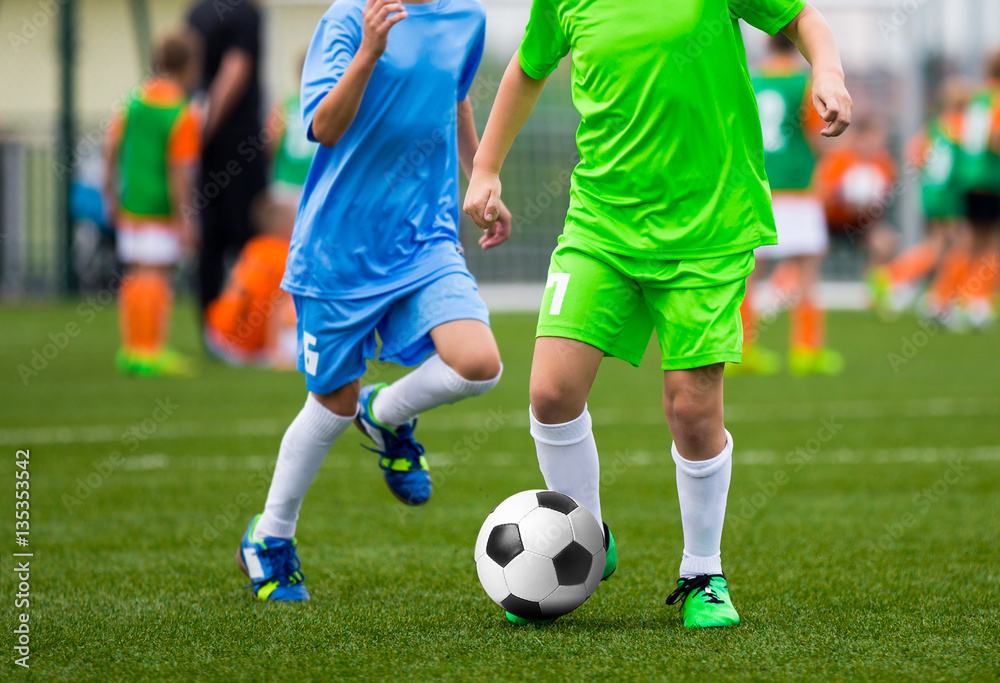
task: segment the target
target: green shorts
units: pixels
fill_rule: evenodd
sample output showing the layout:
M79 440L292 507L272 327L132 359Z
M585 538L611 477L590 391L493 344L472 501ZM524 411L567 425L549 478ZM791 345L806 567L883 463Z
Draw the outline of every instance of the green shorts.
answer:
M552 256L536 335L574 339L592 345L609 355L639 366L654 329L661 349L663 370L691 369L723 362L740 363L742 354L743 334L740 309L746 290L746 279L754 267L753 251L717 258L682 260L650 259L612 254L562 234Z

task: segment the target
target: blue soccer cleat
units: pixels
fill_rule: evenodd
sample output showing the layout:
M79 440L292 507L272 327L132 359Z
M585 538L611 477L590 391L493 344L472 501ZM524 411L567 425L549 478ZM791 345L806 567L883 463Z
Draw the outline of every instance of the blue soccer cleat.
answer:
M262 543L252 540L252 533L260 518L259 513L252 520L245 533L236 556L237 565L252 581L249 586L257 599L264 601L305 601L310 599L308 591L304 585L304 575L300 570L300 562L296 552L297 543L294 539L266 538Z
M375 447L364 447L380 456L379 464L384 473L386 483L393 494L403 503L414 506L423 505L431 498L432 485L424 447L412 436L417 422L416 418L393 430L376 420L372 412L372 405L376 394L387 384L376 384L363 387L359 400L359 410L355 422L359 429L375 443Z

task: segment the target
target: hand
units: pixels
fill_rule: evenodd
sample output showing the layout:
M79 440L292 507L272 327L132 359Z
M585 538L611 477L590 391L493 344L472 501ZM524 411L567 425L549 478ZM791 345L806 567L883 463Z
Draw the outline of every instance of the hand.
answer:
M480 238L479 243L483 250L487 250L503 243L509 238L512 226L512 214L501 200L498 206L498 217L492 225Z
M377 61L386 51L388 32L393 26L408 16L402 3L397 0L368 0L363 15L363 36L359 51L373 61Z
M500 197L502 189L498 174L479 170L474 168L467 192L463 209L483 231L487 231L484 240L491 245L497 234L498 228L497 223L501 220L500 210L501 204ZM509 218L507 226L509 235ZM504 237L497 244L503 241Z
M838 137L846 131L851 122L853 102L844 82L842 75L836 74L814 74L813 87L813 103L822 119L828 124L820 133L825 137Z

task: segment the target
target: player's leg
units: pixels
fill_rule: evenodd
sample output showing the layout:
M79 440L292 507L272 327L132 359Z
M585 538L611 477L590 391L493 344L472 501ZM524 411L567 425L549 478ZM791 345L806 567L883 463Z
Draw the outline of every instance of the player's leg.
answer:
M760 331L759 318L754 299L758 284L765 279L769 266L777 260L779 269L785 261L767 258L766 255L758 259L754 270L746 281L746 294L740 309L744 338L742 360L740 364L730 364L726 366L726 373L735 376L749 374L772 375L780 371L781 361L778 354L761 346L759 342Z
M273 477L264 511L254 533L254 540L263 540L269 537L291 539L295 534L297 520L303 500L325 457L339 436L351 426L357 411L357 401L360 389L360 378L325 394L309 392L304 406L286 431L281 443Z
M1000 270L998 236L1000 236L1000 223L984 225L978 230L974 229L971 258L965 281L959 290L966 298L965 309L967 318L973 327L979 329L989 326L997 316L994 309Z
M671 450L676 466L676 478L684 540L684 545L677 588L666 601L671 604L681 601L685 626L690 628L727 626L739 624L739 616L732 604L721 563L721 540L731 477L733 443L723 424L723 366L718 364L695 369L665 372L664 385L664 409L674 442Z
M584 342L560 337L542 336L536 340L531 372L529 420L531 434L535 441L539 465L547 488L570 496L590 511L599 523L603 524L600 500L600 472L598 451L592 430L592 421L586 402L604 354L602 350Z
M586 402L605 352L587 343L568 338L540 335L536 340L531 372L529 417L531 434L534 439L539 466L547 489L568 495L593 514L604 530L606 557L602 580L607 580L617 568L617 551L609 527L603 523L600 502L600 469L598 452L592 429L592 421ZM531 620L506 612L507 621L516 625L547 623L553 620Z
M418 368L392 384L371 384L362 388L357 424L374 443L388 487L399 500L410 505L422 505L432 496L432 483L423 447L414 436L418 415L434 408L486 393L499 382L502 370L499 354L490 327L487 307L479 296L475 280L466 270L435 276L398 295L377 325L382 344L379 360Z
M936 274L928 289L923 306L924 315L942 322L947 322L952 316L956 295L965 278L970 259L972 236L971 230L964 220L952 220L950 232L951 238Z
M677 588L668 599L668 604L681 603L686 627L738 625L739 617L732 605L721 564L721 539L731 474L733 443L723 424L723 363L738 362L743 342L739 310L745 291L745 275L755 266L752 252L721 258L675 262L674 272L642 286L646 301L656 326L664 373L663 407L674 442L671 449L675 465L684 541Z
M536 333L537 338L531 370L529 419L541 470L547 487L573 497L603 523L600 495L600 472L597 447L592 430L592 422L586 401L602 359L607 354L639 366L653 328L638 283L627 274L628 259L607 254L583 244L577 244L564 235L552 257Z
M885 267L888 275L894 288L912 284L925 278L933 269L938 260L943 244L944 234L942 230L940 221L933 220L928 225L926 238L901 253L889 262Z
M361 378L366 368L366 361L375 351L374 323L385 310L359 301L331 301L295 296L300 342L298 367L306 376L308 394L305 404L283 436L264 512L253 519L247 529L237 555L237 564L251 579L254 594L258 599L276 601L301 601L309 598L299 566L294 537L302 503L330 448L355 421Z
M826 312L821 305L818 292L824 256L816 253L794 257L801 275L802 285L802 295L792 311L790 330L790 340L789 369L794 375L823 374L831 375L840 373L843 368L843 359L840 354L826 347L825 331L826 325Z
M969 213L972 236L970 260L964 281L959 287L958 297L962 302L962 316L966 325L980 329L990 326L997 316L994 308L997 289L1000 284L1000 213L1000 194L981 192L969 194Z
M373 394L371 415L379 423L392 430L412 420L424 412L443 405L452 404L466 398L482 395L494 387L499 381L502 369L499 351L489 325L478 319L461 319L443 323L430 330L429 335L437 353L430 356L412 372L390 385L381 387Z
M547 488L570 496L591 512L604 529L607 555L602 580L608 579L617 569L617 550L612 533L603 519L600 497L600 466L597 446L586 401L604 355L612 355L639 366L653 328L638 285L626 272L629 259L605 253L563 235L551 260L547 284L540 311L530 382L529 422L540 468ZM518 626L531 622L507 612L507 619Z
M174 296L172 280L175 264L179 261L181 253L178 236L169 226L154 224L129 226L119 233L118 253L122 261L128 264L119 295L119 306L122 347L117 358L117 365L120 371L142 375L190 375L192 369L189 361L167 348L173 309Z

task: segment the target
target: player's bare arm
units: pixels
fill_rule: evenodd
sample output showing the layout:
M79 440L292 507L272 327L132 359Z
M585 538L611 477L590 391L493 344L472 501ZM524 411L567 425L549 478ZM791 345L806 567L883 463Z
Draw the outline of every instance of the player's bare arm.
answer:
M194 214L191 207L191 203L194 196L194 179L196 175L196 168L194 164L188 163L172 163L169 169L169 180L171 188L171 201L173 214L172 218L178 230L182 248L186 255L191 256L196 255L200 240L199 232L194 221Z
M838 137L850 126L853 102L845 84L844 71L832 31L821 13L810 5L806 5L802 12L783 29L783 33L796 44L802 54L813 67L813 104L827 125L820 133L825 137Z
M403 4L397 0L368 0L363 16L363 37L359 48L340 81L324 98L317 107L313 122L313 134L318 142L329 147L336 145L355 118L370 78L379 59L385 52L390 29L408 16Z
M107 216L113 226L117 224L118 214L118 159L122 130L124 124L123 113L117 112L108 131L102 152L105 172L103 194L106 207Z
M487 240L495 238L496 224L500 219L501 195L500 171L514 140L537 103L547 79L538 80L532 78L525 73L516 54L507 68L498 91L496 100L474 160L473 169L463 209L486 233Z
M457 136L459 161L467 178L472 179L474 159L479 148L479 140L475 125L474 114L470 101L467 99L458 103L457 112ZM500 201L498 211L498 217L494 224L493 228L482 235L479 241L481 248L485 250L500 245L509 238L512 224L512 215L504 204Z

